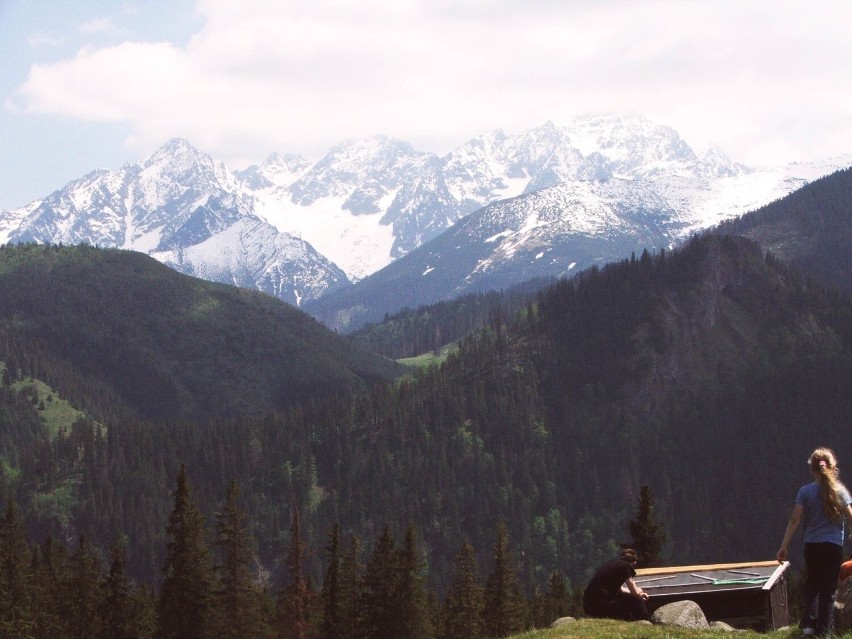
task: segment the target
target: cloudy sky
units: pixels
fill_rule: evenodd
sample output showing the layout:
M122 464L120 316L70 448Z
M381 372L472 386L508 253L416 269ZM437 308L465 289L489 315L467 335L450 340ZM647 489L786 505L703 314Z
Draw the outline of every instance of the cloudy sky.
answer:
M695 149L716 145L734 159L755 167L852 153L852 1L835 0L481 0L0 0L0 210L20 206L96 168L114 168L143 158L171 137L181 137L237 169L262 160L271 152L296 152L317 160L330 146L347 139L385 134L405 139L419 149L443 154L477 134L496 128L514 132L582 115L636 113L672 127Z

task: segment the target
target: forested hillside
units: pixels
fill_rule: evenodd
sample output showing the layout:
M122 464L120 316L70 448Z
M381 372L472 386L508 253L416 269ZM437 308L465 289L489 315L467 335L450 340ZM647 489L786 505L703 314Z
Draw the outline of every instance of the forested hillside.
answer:
M735 220L721 224L717 232L746 236L759 242L763 248L824 282L836 285L852 293L852 173L852 167L817 180L781 199Z
M464 295L449 301L443 301L413 309L406 308L399 312L385 317L382 322L366 325L350 334L350 339L366 350L396 359L411 358L431 351L436 353L443 347L491 323L501 323L504 316L509 317L528 304L539 290L555 283L556 278L531 280L506 290Z
M276 299L261 294L180 275L143 254L116 250L101 250L85 246L70 247L19 245L0 248L0 358L13 372L44 379L100 419L130 415L149 420L199 420L259 415L299 403L310 397L365 389L369 383L390 380L400 371L389 360L366 353L321 326L315 320Z
M544 589L554 571L580 586L592 568L623 541L641 484L650 486L669 537L663 554L672 562L736 561L772 558L797 486L808 478L803 460L815 445L833 445L842 460L852 456L845 434L852 415L852 306L848 297L812 283L744 239L706 237L672 253L637 257L550 287L516 315L495 315L493 324L465 339L445 364L364 393L328 397L267 415L185 421L145 420L117 409L96 421L90 413L53 432L45 424L42 406L64 399L62 391L48 397L34 396L16 372L5 374L0 417L3 495L17 500L31 540L42 540L48 532L67 540L84 532L98 549L125 540L129 574L156 583L162 573L166 522L177 468L184 462L209 527L232 478L238 484L260 561L274 584L287 581L284 559L293 507L301 508L301 530L309 549L306 571L319 584L324 568L322 548L335 521L345 544L356 535L364 549L372 548L387 523L397 540L410 523L420 532L431 587L444 591L463 540L468 539L486 573L497 524L504 522L524 587ZM6 360L25 361L34 373L49 356L47 337L42 351L26 356L6 339ZM8 318L6 334L18 325L24 309ZM60 292L34 277L31 287ZM49 337L60 329L47 322L40 329ZM212 412L218 398L206 395Z

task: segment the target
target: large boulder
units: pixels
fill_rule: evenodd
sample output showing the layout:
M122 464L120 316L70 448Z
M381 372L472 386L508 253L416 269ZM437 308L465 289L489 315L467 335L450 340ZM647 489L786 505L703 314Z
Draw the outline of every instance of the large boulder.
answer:
M834 629L836 634L841 635L852 629L852 578L847 578L839 586L836 593L834 607Z
M652 616L652 620L654 624L680 627L701 630L710 628L708 622L703 612L698 604L690 600L683 600L670 603L662 606L655 611Z

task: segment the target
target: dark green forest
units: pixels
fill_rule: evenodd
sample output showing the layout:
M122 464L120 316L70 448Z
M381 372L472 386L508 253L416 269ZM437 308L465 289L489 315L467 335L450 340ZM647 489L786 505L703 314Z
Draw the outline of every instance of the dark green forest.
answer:
M369 352L377 353L395 359L410 358L429 352L437 352L447 345L475 331L494 323L501 323L501 315L512 315L528 304L538 291L554 283L556 279L550 280L537 279L513 287L506 291L493 291L465 295L452 300L439 302L414 309L407 308L391 315L386 315L382 322L368 324L351 333L351 340Z
M149 420L203 420L213 416L233 418L282 409L311 397L362 390L372 383L389 381L400 372L393 362L359 349L294 308L259 293L180 275L145 254L84 246L69 247L22 245L0 249L0 341L0 356L13 371L23 367L36 378L60 379L66 395L79 405L140 416Z
M759 242L763 248L825 283L838 286L844 290L852 292L852 230L852 168L848 168L809 183L786 197L719 226L718 232L745 236Z
M4 247L4 264L33 263L27 270L0 268L3 302L0 358L5 364L0 392L0 488L6 504L16 504L21 535L32 551L53 538L69 545L69 558L85 550L106 566L115 547L123 549L122 570L149 595L149 611L168 580L170 521L176 507L175 477L186 472L197 509L195 540L212 539L232 485L238 486L257 577L264 575L267 592L289 591L276 605L280 614L307 614L296 592L321 593L328 583L330 531L337 530L340 545L360 543L358 582L368 593L381 590L368 568L375 554L415 561L429 609L440 610L459 586L459 566L477 562L484 597L488 579L501 566L495 546L512 558L513 592L526 602L523 623L532 623L535 597L583 586L593 568L630 540L627 527L643 485L650 488L667 538L661 554L671 564L772 559L798 486L807 480L806 457L817 444L834 447L842 463L852 455L848 439L852 402L852 304L847 294L814 282L743 238L712 236L695 239L677 251L634 257L550 286L518 310L493 312L485 326L458 341L458 350L441 365L409 372L389 384L366 384L298 402L283 399L234 417L245 379L261 379L249 357L239 361L247 369L238 376L221 375L223 340L204 345L205 333L155 309L139 291L136 307L81 312L59 285L110 290L112 268L124 271L139 258L132 254L74 247ZM188 392L169 396L175 407L165 419L155 401L157 384L185 389L182 366L157 365L153 383L135 377L147 401L134 400L121 373L149 360L139 356L122 369L112 354L81 356L75 346L107 348L130 357L113 319L124 311L140 334L130 344L167 343L166 353L188 348L203 350L192 363L200 380L218 380L200 409ZM44 415L66 399L80 411L66 426L52 427ZM63 279L49 265L60 259L98 264ZM31 291L48 291L62 311L50 323ZM238 344L256 354L271 350L280 336L248 338ZM68 317L89 332L77 336L57 318ZM436 634L447 617L427 614Z

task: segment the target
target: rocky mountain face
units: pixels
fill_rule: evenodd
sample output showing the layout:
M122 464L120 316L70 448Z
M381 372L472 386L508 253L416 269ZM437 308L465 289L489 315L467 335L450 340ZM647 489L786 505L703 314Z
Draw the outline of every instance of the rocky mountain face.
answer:
M852 164L852 156L816 165L797 164L758 172L731 161L716 149L697 154L674 130L638 116L609 116L546 124L515 135L496 130L474 138L444 156L417 151L408 143L383 136L341 143L316 162L294 155L273 155L260 164L235 173L182 140L172 140L144 161L114 171L98 170L27 206L0 214L0 242L86 243L143 251L186 274L261 290L311 310L340 329L352 328L351 317L374 317L401 307L403 299L415 306L454 293L516 283L531 275L560 275L626 255L632 250L670 246L695 232L778 199L815 178ZM386 300L364 313L363 291L383 288ZM407 272L405 294L379 283Z
M181 272L215 281L264 290L296 306L305 299L315 298L349 282L343 272L304 241L280 231L255 214L253 198L234 174L223 164L198 151L184 140L172 140L143 162L128 165L117 171L95 171L29 206L19 225L8 233L8 242L87 244L135 250L149 254Z

